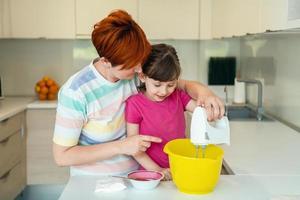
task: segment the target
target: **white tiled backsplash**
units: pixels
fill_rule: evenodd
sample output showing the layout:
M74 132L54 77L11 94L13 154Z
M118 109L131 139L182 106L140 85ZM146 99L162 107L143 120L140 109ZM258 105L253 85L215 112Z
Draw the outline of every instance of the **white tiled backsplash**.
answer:
M252 78L258 78L264 81L264 106L267 111L279 117L297 127L300 127L300 83L299 79L300 75L300 60L299 56L300 48L300 34L278 34L274 35L259 36L218 40L207 40L203 41L187 40L152 41L152 43L157 43L164 42L175 46L179 56L182 68L182 79L198 80L206 84L208 71L207 64L210 56L237 56L237 69L243 77ZM5 39L0 40L0 74L3 78L3 86L6 95L34 95L34 85L42 76L47 75L52 77L60 84L66 81L68 77L90 62L96 55L94 48L89 40L48 40L44 39L28 40L17 39L13 40ZM247 88L250 94L247 98L254 104L256 100L256 87ZM209 86L213 91L224 99L223 86ZM229 86L229 98L233 98L233 86Z
M262 35L251 37L246 37L241 40L241 55L240 59L241 71L243 77L260 79L264 81L264 106L266 111L293 125L300 131L300 85L300 34L294 34L278 34ZM256 88L249 88L251 93L248 97L249 100L254 103L256 102Z

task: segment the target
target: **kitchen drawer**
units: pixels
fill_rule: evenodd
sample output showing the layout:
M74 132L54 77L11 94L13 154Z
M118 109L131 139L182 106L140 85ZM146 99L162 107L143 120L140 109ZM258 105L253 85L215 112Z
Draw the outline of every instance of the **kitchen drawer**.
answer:
M0 122L0 141L2 141L9 136L13 134L17 131L21 129L23 120L24 113L22 112L20 113L15 115L11 117L5 119L1 121Z
M10 199L14 199L25 187L26 183L26 179L24 179L23 167L21 163L22 162L18 162L14 167L9 170L4 174L1 176L0 177L0 199L2 200Z
M20 162L22 154L22 148L23 144L22 143L21 130L19 130L10 136L1 140L0 141L0 177L2 176L17 163Z

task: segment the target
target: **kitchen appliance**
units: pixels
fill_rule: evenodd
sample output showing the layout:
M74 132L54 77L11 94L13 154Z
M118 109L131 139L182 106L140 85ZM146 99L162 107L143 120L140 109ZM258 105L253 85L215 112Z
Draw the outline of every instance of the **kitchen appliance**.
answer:
M230 144L230 132L228 118L225 116L215 122L215 125L211 124L207 121L207 117L205 109L201 107L197 107L194 111L192 117L190 138L173 140L167 143L164 148L164 152L168 154L169 158L171 174L174 182L179 191L190 194L205 194L213 191L219 179L221 171L224 152L221 147L216 146L215 144ZM199 150L202 155L203 156L199 156ZM200 145L202 148L198 149Z
M206 156L205 155L205 150L207 145L210 144L230 144L230 133L229 122L227 116L223 116L220 120L216 120L214 125L212 125L207 121L207 117L205 109L201 107L196 107L196 108L193 113L191 123L191 131L190 135L191 143L195 145L198 150L200 145L202 149L202 157ZM198 157L198 153L196 153L196 157Z

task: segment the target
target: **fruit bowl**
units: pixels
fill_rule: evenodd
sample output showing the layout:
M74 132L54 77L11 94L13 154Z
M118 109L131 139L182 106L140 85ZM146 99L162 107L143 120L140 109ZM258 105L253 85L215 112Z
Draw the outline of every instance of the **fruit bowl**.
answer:
M38 96L39 100L55 100L57 99L57 95L59 88L59 86L52 78L45 76L37 82L35 86L35 91Z

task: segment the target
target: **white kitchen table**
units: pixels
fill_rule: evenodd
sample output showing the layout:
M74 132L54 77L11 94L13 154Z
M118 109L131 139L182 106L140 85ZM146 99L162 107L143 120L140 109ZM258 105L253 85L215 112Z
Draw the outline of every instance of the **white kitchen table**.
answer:
M171 181L161 182L159 186L152 190L145 191L134 189L128 182L126 190L116 192L106 193L104 192L95 194L96 181L104 177L88 176L77 176L71 177L59 199L60 200L80 200L84 199L89 200L94 200L98 199L105 200L178 200L256 200L300 200L300 176L256 176L234 175L222 175L219 180L218 184L213 192L205 195L192 195L181 193Z

